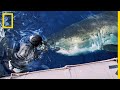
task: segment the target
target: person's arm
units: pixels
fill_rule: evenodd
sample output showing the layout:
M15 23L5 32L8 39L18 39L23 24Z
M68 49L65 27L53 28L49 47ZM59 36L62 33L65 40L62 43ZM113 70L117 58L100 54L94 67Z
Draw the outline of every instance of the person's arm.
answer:
M48 49L49 46L46 41L42 41L42 45L39 46L41 52L45 52L49 50Z
M34 53L34 59L40 58L38 59L42 58L44 52L40 50L38 50L36 49Z

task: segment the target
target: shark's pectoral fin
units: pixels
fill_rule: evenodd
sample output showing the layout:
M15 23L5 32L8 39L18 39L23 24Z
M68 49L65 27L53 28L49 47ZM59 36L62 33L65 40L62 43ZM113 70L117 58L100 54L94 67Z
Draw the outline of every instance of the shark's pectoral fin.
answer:
M118 52L118 45L114 44L106 44L108 45L103 45L102 49L107 51L114 52Z

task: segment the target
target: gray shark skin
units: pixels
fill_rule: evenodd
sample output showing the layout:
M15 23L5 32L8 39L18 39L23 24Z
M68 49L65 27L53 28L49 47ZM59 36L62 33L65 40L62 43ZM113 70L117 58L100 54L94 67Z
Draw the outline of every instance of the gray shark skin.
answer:
M52 47L57 48L57 52L62 54L70 56L79 55L81 53L88 52L92 52L96 50L105 50L113 52L116 51L117 53L117 35L118 31L117 22L117 12L115 11L102 11L104 12L96 15L95 15L90 16L87 18L79 22L73 24L67 27L63 30L61 30L61 32L56 33L52 35L50 39L49 38ZM114 47L114 49L110 49L113 47Z

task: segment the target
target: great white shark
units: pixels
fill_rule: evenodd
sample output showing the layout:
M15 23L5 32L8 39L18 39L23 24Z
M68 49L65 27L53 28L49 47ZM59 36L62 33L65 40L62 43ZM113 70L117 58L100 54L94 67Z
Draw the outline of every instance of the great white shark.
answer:
M117 12L115 11L103 11L102 13L95 15L90 16L87 18L79 22L73 24L67 27L59 32L52 35L49 40L50 40L51 46L58 49L57 52L58 53L59 53L70 56L79 55L80 53L91 52L98 50L104 50L113 52L117 52L117 42L118 34Z

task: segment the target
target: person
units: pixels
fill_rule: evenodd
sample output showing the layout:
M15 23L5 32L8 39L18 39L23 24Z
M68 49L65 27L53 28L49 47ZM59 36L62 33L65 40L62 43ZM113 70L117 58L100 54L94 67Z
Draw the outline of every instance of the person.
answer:
M48 44L44 41L43 40L41 36L39 35L31 35L26 41L25 43L21 43L15 48L14 49L13 54L9 57L7 61L3 61L5 62L3 63L5 67L6 68L12 72L12 73L21 72L26 72L26 66L33 60L37 59L41 53L47 51L46 44ZM44 48L42 48L39 52L37 49L38 47L42 47L44 46Z

